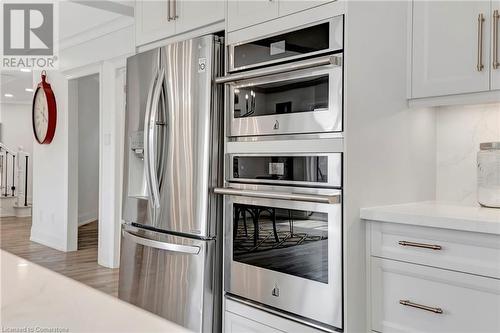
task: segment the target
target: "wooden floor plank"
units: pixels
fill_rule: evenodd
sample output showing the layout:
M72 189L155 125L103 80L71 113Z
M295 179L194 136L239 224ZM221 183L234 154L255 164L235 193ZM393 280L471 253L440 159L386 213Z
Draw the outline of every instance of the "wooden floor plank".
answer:
M30 241L31 223L31 218L0 217L0 248L6 251L90 286L108 294L115 296L118 294L118 269L112 269L101 266L97 264L97 255L98 227L97 222L93 222L80 227L78 231L78 251L70 252L62 252L34 242Z

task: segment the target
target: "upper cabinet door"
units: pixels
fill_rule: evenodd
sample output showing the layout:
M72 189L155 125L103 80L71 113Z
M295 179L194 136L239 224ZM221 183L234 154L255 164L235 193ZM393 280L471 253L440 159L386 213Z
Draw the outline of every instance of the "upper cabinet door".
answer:
M228 31L232 31L273 19L278 17L278 0L231 0L227 2L227 21Z
M492 65L491 74L491 90L500 90L500 0L492 1L492 13L491 17L492 23L492 48L491 67Z
M198 28L224 20L224 1L206 0L191 1L181 0L176 0L176 9L178 18L176 20L176 33L180 33Z
M413 40L412 63L412 98L485 91L489 90L490 56L490 28L491 24L490 1L413 1ZM389 51L391 46L387 45Z
M336 1L334 0L310 0L306 1L302 0L279 0L279 15L281 16L291 14L297 12L314 7L321 5L326 3Z
M172 19L169 20L169 14L172 15L171 8L169 13L169 1L166 0L162 1L151 1L136 1L135 17L136 39L136 45L141 45L161 39L175 34L175 21Z

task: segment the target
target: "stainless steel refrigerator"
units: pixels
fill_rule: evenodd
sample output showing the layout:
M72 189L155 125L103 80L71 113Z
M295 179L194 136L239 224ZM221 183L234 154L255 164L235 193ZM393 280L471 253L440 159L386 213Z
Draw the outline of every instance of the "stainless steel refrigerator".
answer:
M221 243L218 230L221 226L221 204L212 189L222 184L222 88L214 84L214 78L223 73L223 39L212 34L202 37L169 45L133 56L127 60L127 81L123 207L123 217L119 285L119 298L143 308L196 332L220 332L221 266Z

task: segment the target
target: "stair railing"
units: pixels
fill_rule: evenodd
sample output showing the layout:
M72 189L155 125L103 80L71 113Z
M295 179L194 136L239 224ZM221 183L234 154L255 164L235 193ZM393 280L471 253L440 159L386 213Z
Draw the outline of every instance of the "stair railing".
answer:
M9 148L4 144L0 142L0 195L4 197L14 197L18 194L17 202L17 206L28 206L28 181L30 157L29 154L20 149L17 152Z
M2 182L0 188L1 195L5 197L11 196L15 196L16 165L15 161L16 153L14 150L10 149L4 144L0 143L0 153L1 159L0 178Z

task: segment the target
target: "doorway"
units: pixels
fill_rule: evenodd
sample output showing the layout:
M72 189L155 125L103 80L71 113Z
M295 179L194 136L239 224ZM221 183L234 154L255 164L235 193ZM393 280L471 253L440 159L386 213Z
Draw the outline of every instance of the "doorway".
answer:
M99 211L99 199L100 131L100 89L99 74L93 74L70 80L70 103L73 107L73 119L75 123L73 127L77 132L72 134L76 141L72 148L77 150L72 154L77 160L72 162L75 167L77 202L76 208L78 227L77 235L78 243L78 250L87 250L92 249L97 262Z

